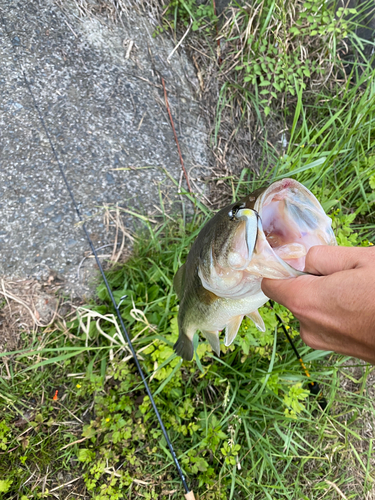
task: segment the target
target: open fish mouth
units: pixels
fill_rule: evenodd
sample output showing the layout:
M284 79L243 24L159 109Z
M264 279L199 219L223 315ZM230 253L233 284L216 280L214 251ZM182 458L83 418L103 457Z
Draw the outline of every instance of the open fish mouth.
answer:
M254 208L259 214L265 239L277 257L298 271L304 271L306 254L311 247L317 245L336 245L336 240L331 225L331 220L325 213L320 204L313 194L300 183L292 179L284 179L272 184L256 201ZM258 251L265 251L263 240L263 248L259 248Z
M198 274L204 288L224 298L240 299L255 293L260 289L260 282L262 278L280 279L299 276L303 273L307 252L313 245L335 245L336 241L331 226L331 220L325 213L319 202L311 192L300 183L292 179L283 179L272 184L260 194L253 204L247 201L235 205L228 213L227 232L233 236L228 240L230 244L220 252L221 246L216 240L212 240L210 264L209 268L200 266ZM230 224L235 224L234 231L230 233Z

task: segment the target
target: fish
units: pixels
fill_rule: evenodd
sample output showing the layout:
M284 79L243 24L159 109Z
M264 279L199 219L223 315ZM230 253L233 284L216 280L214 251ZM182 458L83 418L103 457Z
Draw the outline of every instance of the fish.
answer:
M304 275L305 259L308 250L315 245L337 245L330 221L316 197L304 186L292 178L286 178L261 188L218 211L202 228L192 246L184 264L179 268L174 278L173 285L179 300L178 322L179 336L173 350L185 360L191 361L194 355L193 337L197 330L203 334L216 354L220 357L220 331L225 331L224 345L229 346L234 341L244 316L249 317L260 331L265 331L265 326L258 309L269 300L261 289L262 278L283 279Z

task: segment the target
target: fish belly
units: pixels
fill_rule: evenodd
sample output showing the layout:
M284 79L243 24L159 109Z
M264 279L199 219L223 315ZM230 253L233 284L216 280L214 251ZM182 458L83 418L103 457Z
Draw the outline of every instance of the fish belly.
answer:
M211 308L205 319L196 325L196 330L213 332L220 331L226 328L234 317L247 315L256 311L267 302L268 298L260 289L257 293L250 296L235 300L228 298L221 298L214 303Z

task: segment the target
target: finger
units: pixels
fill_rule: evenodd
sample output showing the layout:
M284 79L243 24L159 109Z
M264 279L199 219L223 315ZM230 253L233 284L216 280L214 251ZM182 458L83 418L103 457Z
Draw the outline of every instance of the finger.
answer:
M350 247L321 245L311 247L307 253L305 265L305 272L311 273L317 275L327 275L346 270L362 267L368 261L375 259L375 255L374 248Z
M299 276L301 277L286 279L268 279L264 278L261 283L261 287L266 296L285 306L294 313L298 302L303 302L306 291L311 283L315 279L321 279L314 276Z

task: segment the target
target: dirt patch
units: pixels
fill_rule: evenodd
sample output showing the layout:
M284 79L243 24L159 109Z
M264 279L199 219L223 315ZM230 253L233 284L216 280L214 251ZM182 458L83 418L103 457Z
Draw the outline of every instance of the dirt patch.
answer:
M69 308L58 295L64 282L55 274L51 274L45 281L39 281L35 279L1 280L0 293L2 304L0 311L0 352L14 351L19 347L21 334L25 333L29 336L35 334L38 328L45 327L53 323L55 319L63 314L66 314Z

